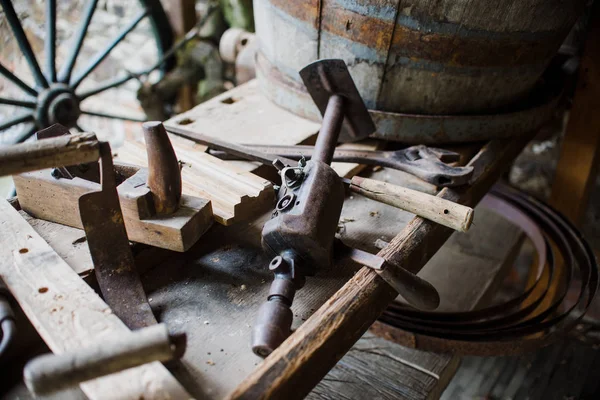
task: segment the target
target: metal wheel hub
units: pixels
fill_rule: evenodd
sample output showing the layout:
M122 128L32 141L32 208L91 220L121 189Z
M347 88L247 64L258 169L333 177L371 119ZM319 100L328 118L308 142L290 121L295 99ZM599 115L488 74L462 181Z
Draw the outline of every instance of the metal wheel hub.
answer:
M60 83L56 83L39 93L36 112L36 121L39 126L47 126L58 123L70 128L75 127L78 119L81 114L79 106L79 101L69 86Z

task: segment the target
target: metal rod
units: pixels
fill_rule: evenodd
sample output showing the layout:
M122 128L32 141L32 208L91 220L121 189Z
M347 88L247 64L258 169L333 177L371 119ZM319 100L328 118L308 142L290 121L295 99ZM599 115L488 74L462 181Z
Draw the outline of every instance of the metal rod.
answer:
M15 99L0 97L0 104L16 106L21 107L29 108L33 109L36 108L36 103L32 101L19 100Z
M46 63L46 69L47 79L51 82L56 82L57 78L56 73L55 57L56 35L56 0L46 0L46 36L45 41Z
M4 76L4 77L12 82L24 91L33 96L37 98L38 92L32 88L17 77L0 63L0 74Z
M257 161L267 165L273 165L273 162L277 159L289 166L297 165L296 161L287 159L279 156L266 154L241 145L236 144L225 141L209 136L204 135L187 129L170 126L165 126L166 131L189 139L195 142L221 150L226 151L243 159L251 161Z
M131 75L123 77L108 81L106 83L102 83L97 87L93 89L83 92L80 94L76 94L79 101L81 101L89 97L102 92L121 85L129 81L130 80L135 78L135 75L131 74Z
M47 88L48 84L41 70L37 61L17 15L11 1L7 0L0 0L4 10L5 15L10 25L21 51L25 57L34 78L36 82L40 87Z
M98 0L90 0L87 4L87 6L84 12L84 17L81 19L75 42L71 52L59 75L59 81L65 83L69 82L72 72L74 66L80 51L87 32L88 27L96 8Z
M344 109L344 100L342 96L338 95L332 95L329 99L323 119L322 125L316 141L314 152L312 159L314 161L319 161L329 165L331 164L344 118L343 107Z
M140 21L146 17L149 13L149 9L144 9L137 15L135 19L120 32L105 49L96 54L90 63L84 68L82 72L73 79L71 83L72 88L76 88L110 53L137 25Z
M29 113L25 113L27 114L22 114L0 123L0 131L7 129L15 125L25 122L29 121L33 121L33 114Z
M115 119L130 121L135 122L145 122L146 120L142 118L138 118L126 116L122 116L111 114L100 112L81 110L81 113L86 115Z

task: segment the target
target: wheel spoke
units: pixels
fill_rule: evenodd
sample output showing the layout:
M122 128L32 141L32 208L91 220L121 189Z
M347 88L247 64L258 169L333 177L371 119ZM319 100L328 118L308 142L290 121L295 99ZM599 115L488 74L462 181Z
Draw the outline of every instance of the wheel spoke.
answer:
M72 51L69 55L65 64L61 70L60 74L59 81L65 83L69 82L72 72L74 66L80 51L87 32L88 27L96 8L98 0L90 0L87 4L83 19L81 20L75 41Z
M102 92L121 85L136 77L133 75L127 76L101 83L99 87L80 93L82 94L76 94L79 101L81 101L86 98Z
M26 101L8 98L0 97L0 104L16 106L21 107L29 108L33 109L36 108L36 103L32 101Z
M36 125L34 124L28 124L28 128L27 126L23 131L13 142L13 144L23 143L24 142L36 133L37 129Z
M45 42L46 64L46 69L47 79L51 82L56 82L57 79L56 74L55 55L56 37L56 0L46 0L46 35Z
M107 118L114 119L136 122L143 122L147 121L145 119L127 116L122 116L111 114L101 112L89 111L81 110L81 113L87 115Z
M0 74L4 76L4 77L12 82L24 91L33 96L37 98L38 92L25 83L17 77L6 68L0 63Z
M25 122L32 121L34 120L33 115L34 114L28 113L24 114L22 114L7 120L0 122L0 131L7 129L15 125Z
M10 0L0 0L7 18L20 49L27 61L30 69L37 84L41 87L46 88L48 87L48 83L41 70L33 52L29 42L21 25L17 15Z
M136 27L138 23L148 15L149 10L145 9L139 13L133 21L121 31L105 49L97 53L92 60L83 71L72 80L71 85L74 89L95 69L126 36L129 33Z

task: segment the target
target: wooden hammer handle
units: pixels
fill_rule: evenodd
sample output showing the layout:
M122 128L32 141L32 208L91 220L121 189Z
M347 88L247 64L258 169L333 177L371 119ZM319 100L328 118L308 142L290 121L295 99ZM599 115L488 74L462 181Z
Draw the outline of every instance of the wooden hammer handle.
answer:
M92 162L99 160L99 145L95 135L91 133L82 133L80 134L66 135L0 148L0 176L11 175L47 168L74 165Z
M464 232L468 230L472 222L473 216L473 209L441 198L417 191L383 182L356 176L351 179L350 189L355 192L369 198L395 207L412 213L424 218L451 228L458 231Z

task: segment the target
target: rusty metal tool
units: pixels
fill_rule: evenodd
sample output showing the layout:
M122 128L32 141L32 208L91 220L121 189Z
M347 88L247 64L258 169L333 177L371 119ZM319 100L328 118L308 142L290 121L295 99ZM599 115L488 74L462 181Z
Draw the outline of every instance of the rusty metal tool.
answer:
M138 274L136 270L133 256L130 248L116 187L116 175L114 171L110 146L107 142L101 142L99 146L100 152L100 177L101 191L83 194L78 201L81 221L84 228L98 283L105 300L117 316L131 329L136 329L152 325L157 323L149 304Z
M467 231L472 221L473 210L472 209L438 197L378 181L363 178L359 184L359 177L354 177L352 185L347 179L341 182L348 184L351 190L370 198L407 211L460 231ZM273 165L282 172L282 181L285 185L292 184L297 180L296 174L310 163L303 160L299 162L272 154L264 153L257 149L224 141L183 128L168 126L166 131L185 137L198 143L213 147L246 160L257 161L267 165ZM367 184L374 189L366 189ZM290 167L295 164L299 167Z
M296 291L304 285L305 277L314 275L317 271L332 264L334 239L345 195L343 182L330 166L338 139L347 140L358 140L366 137L374 131L375 127L358 93L343 60L320 60L305 67L300 74L311 95L323 114L323 123L315 146L313 158L307 162L301 161L297 167L287 166L279 159L272 163L281 173L282 187L273 217L265 223L262 233L262 246L273 258L268 268L275 274L266 302L260 307L252 335L252 348L257 355L265 357L281 344L291 333L292 314L291 307ZM432 288L428 288L414 296L409 295L409 300L430 295ZM368 262L378 268L385 267L384 263ZM424 305L427 301L417 301L415 305ZM370 258L365 254L361 254L363 259ZM403 285L396 282L396 287Z
M397 292L402 294L402 297L406 299L408 303L422 310L434 310L439 306L440 300L439 294L433 285L398 265L394 265L394 270L398 276L391 284ZM367 252L362 250L353 248L346 245L337 238L334 242L335 256L336 260L347 258L362 266L367 266L375 270L382 271L388 267L389 262L382 257Z
M468 183L473 173L473 168L469 166L453 166L448 164L459 160L460 155L452 151L420 145L399 150L389 151L365 150L336 148L333 155L332 162L343 162L382 166L404 171L439 187L449 187L458 186ZM295 160L311 158L314 150L314 146L300 145L291 146L273 145L255 145L247 144L246 147L268 154L277 155ZM236 156L233 156L222 150L208 149L209 154L222 159L240 159Z
M28 389L36 396L44 396L79 384L83 382L155 361L163 362L181 358L186 350L186 335L182 333L170 333L165 324L159 324L129 333L123 336L95 343L91 346L61 354L45 354L37 357L28 362L23 371L24 381Z

